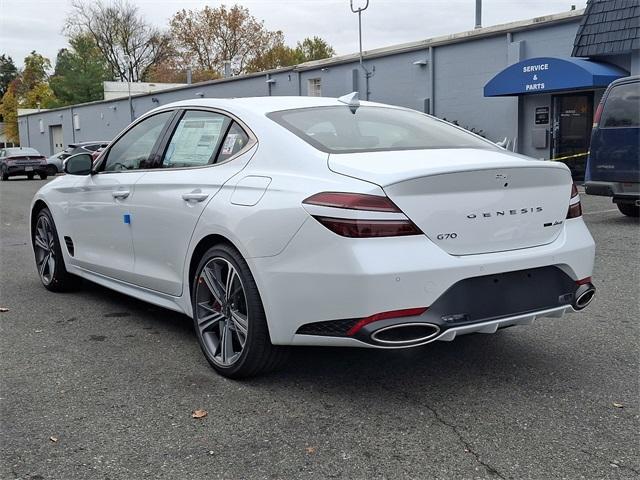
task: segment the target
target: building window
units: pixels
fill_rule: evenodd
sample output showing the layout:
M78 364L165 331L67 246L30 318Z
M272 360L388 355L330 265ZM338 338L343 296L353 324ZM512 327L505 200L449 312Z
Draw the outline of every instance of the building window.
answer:
M39 119L39 130L41 134L43 134L45 133L44 124L42 119Z
M318 97L322 96L321 89L321 79L319 78L308 79L308 96L311 96Z
M73 126L75 130L80 130L80 121L79 116L78 114L74 114L73 117Z

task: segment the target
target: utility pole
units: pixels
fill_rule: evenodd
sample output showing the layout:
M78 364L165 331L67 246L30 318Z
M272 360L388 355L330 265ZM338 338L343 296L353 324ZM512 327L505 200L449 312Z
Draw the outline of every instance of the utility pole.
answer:
M481 19L482 15L482 0L476 0L475 19L475 29L483 28L482 27L482 23Z
M369 4L369 0L366 0L364 7L354 9L353 0L350 0L350 7L352 12L358 14L359 41L359 60L360 68L364 71L365 75L365 100L369 100L370 93L369 84L369 80L373 74L365 66L363 62L362 43L362 32L361 13L368 8Z

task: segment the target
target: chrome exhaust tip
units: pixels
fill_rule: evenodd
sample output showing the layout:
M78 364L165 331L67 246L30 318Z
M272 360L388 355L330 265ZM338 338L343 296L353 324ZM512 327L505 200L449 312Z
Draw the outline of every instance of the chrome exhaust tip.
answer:
M591 302L595 296L596 290L594 285L590 283L587 283L579 286L574 295L574 300L572 304L573 309L577 311L581 310L588 306Z
M371 340L377 343L390 346L407 346L425 343L435 338L440 332L440 326L428 323L402 323L381 328L375 331L371 335Z

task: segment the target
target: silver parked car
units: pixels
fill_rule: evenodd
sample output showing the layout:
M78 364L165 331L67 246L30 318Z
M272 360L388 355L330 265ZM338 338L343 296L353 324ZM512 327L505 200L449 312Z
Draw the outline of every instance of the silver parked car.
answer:
M97 150L105 148L110 143L106 141L88 141L69 144L66 149L51 156L47 160L47 171L49 175L53 176L63 171L63 163L65 159L72 155L83 153L88 153L92 154Z

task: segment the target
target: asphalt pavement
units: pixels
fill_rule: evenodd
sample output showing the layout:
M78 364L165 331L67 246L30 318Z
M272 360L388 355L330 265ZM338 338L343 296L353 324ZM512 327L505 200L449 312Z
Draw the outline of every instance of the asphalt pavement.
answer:
M608 198L582 196L585 218L598 246L594 279L599 294L585 312L505 330L493 335L474 335L399 352L330 348L297 348L281 371L248 381L231 381L216 375L200 353L190 319L86 282L77 293L51 294L40 285L28 240L28 207L33 194L45 182L14 179L0 184L0 306L10 310L0 314L0 479L9 479L317 479L326 478L523 479L636 479L640 477L639 420L639 316L640 231L638 222L621 215ZM196 408L209 412L203 419L191 418Z

